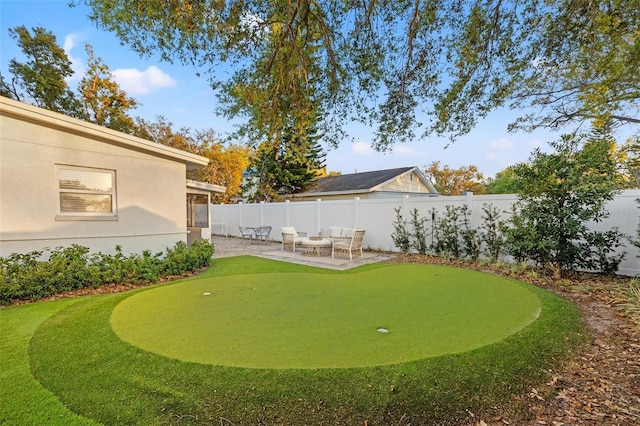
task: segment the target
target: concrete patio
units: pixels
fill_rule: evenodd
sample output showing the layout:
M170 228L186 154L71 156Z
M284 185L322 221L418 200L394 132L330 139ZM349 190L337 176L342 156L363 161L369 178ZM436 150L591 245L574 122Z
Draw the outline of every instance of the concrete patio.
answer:
M212 241L214 245L214 259L228 257L244 255L249 255L276 260L312 266L337 270L345 270L357 267L366 264L381 262L388 260L394 257L392 253L369 252L365 251L363 256L354 255L351 261L345 257L337 257L334 259L329 256L318 256L314 254L304 254L300 252L295 253L282 251L282 246L280 242L266 241L261 244L255 243L251 244L239 238L218 236L213 236Z

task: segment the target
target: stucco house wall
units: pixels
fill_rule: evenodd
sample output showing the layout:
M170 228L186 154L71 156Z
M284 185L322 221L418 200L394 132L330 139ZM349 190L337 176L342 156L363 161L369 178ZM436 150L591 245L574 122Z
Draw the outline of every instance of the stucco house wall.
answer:
M208 164L206 158L161 145L35 107L0 97L0 256L40 249L75 244L87 246L93 251L113 253L116 245L121 245L125 253L138 253L145 249L162 251L180 241L187 241L186 196L186 169ZM112 217L75 217L61 214L58 170L67 166L113 172L115 176L115 210Z

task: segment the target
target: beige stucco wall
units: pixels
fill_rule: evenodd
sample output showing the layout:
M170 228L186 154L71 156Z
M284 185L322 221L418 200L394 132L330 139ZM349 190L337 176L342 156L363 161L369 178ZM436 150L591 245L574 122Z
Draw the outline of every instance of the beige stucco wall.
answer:
M85 133L72 131L3 114L0 118L0 257L16 252L25 252L46 247L66 246L74 243L90 247L94 251L112 253L116 244L121 245L125 253L140 252L145 249L160 251L180 240L186 242L186 222L185 163L109 143ZM55 164L116 170L117 221L94 221L56 220L58 191L55 170Z

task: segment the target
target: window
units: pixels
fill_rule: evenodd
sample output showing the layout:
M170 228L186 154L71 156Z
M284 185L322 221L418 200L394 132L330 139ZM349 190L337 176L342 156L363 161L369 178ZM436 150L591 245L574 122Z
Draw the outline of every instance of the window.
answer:
M59 207L57 219L66 220L113 220L117 218L115 182L115 171L109 170L57 165L56 169Z

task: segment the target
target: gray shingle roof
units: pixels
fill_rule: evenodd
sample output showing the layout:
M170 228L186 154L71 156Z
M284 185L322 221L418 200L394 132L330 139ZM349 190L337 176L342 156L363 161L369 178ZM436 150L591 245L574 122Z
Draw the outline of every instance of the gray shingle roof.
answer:
M369 190L394 178L415 168L416 167L405 167L393 169L383 170L342 175L338 176L329 176L317 179L316 183L304 193L314 193L337 192L364 190Z

